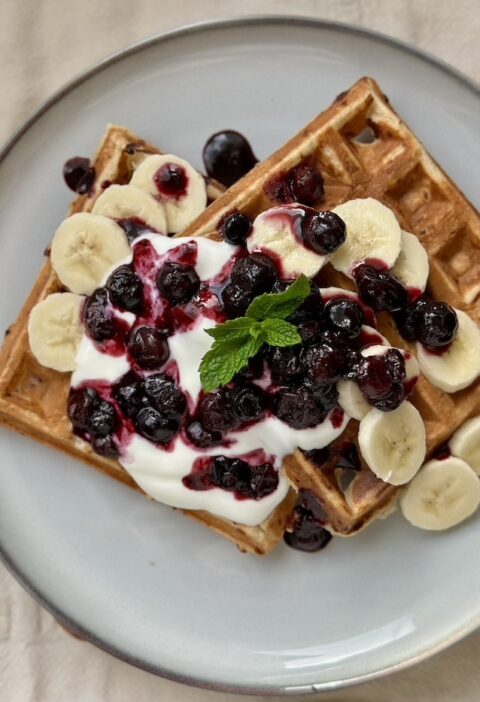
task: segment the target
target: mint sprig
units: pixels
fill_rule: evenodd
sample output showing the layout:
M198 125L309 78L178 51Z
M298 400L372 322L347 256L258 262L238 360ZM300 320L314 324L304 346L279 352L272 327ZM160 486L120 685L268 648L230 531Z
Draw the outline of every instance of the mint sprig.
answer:
M233 319L205 331L215 340L212 346L202 359L199 370L201 382L205 392L209 392L228 383L247 364L248 359L256 355L264 344L284 347L301 343L301 338L296 327L285 319L295 311L311 292L310 281L303 274L283 292L264 294L254 299L247 309L245 317Z

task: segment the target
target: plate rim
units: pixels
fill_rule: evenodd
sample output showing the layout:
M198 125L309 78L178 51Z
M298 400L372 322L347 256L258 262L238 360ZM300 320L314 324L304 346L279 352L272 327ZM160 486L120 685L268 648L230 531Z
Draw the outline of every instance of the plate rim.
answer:
M383 33L346 23L299 15L267 14L258 14L246 16L196 22L150 36L111 54L75 76L58 89L37 108L6 141L0 151L0 167L16 145L44 114L76 88L104 70L126 58L158 44L207 31L254 25L284 25L338 31L371 39L409 54L429 64L455 79L473 93L475 97L480 98L480 85L445 61L402 40ZM69 634L88 642L124 662L161 677L183 684L216 691L263 696L305 694L340 689L383 677L389 674L406 669L446 649L480 627L480 615L441 642L399 662L371 672L329 682L282 686L230 685L174 672L159 665L153 665L132 655L98 636L93 634L73 617L64 613L45 593L40 591L9 552L4 540L0 535L0 559L14 578Z

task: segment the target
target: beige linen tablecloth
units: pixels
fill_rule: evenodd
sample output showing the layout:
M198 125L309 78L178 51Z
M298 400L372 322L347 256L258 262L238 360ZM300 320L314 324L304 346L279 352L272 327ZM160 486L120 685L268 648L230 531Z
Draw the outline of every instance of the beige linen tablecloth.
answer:
M480 83L480 0L262 0L134 0L130 2L122 0L0 0L0 141L4 141L39 104L65 82L98 60L143 38L190 22L256 13L300 14L347 22L388 33L437 55ZM6 570L0 565L0 702L150 702L154 701L227 702L241 698L186 687L155 677L122 663L90 645L70 636L20 588ZM414 668L355 688L319 696L324 701L363 702L478 702L480 698L480 634L476 634L449 650ZM245 697L246 702L261 698Z

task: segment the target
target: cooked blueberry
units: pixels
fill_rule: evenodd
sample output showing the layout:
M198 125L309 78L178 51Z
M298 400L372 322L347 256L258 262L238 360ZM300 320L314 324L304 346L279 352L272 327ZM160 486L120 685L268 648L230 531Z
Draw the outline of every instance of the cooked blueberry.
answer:
M346 238L346 229L345 224L341 218L333 212L327 211L323 211L312 214L308 214L304 219L302 223L302 234L305 245L319 255L326 255L334 252L343 244Z
M291 284L291 281L280 280L276 280L274 283L270 292L276 294L281 293L287 290Z
M327 383L332 382L340 378L346 366L346 356L344 350L329 343L325 342L306 347L302 352L302 361L305 371L310 379L317 383Z
M297 202L307 205L312 205L324 196L324 186L323 179L319 171L308 165L300 165L292 169L290 176L290 186L294 197Z
M89 419L91 413L98 399L98 396L95 390L91 388L76 389L71 389L69 394L67 410L68 416L75 430L82 431L86 431L88 427Z
M237 260L232 271L232 282L237 284L242 289L256 295L267 292L270 292L277 277L277 272L275 264L272 259L261 253L257 252Z
M302 313L310 316L317 320L322 320L323 318L324 303L318 286L315 282L311 280L310 283L311 292L297 309L296 313Z
M115 323L112 312L108 308L108 291L104 288L99 288L92 293L85 301L83 309L83 317L86 329L90 337L97 341L105 340L114 336L116 330Z
M180 165L176 163L166 163L159 168L154 174L153 179L160 194L177 199L185 195L187 190L188 182L188 178L185 169Z
M300 321L297 326L297 329L302 339L302 343L309 344L316 342L320 338L323 328L321 322L313 319L305 319L307 320Z
M206 448L210 446L218 444L222 442L222 433L218 431L206 429L199 421L194 421L187 426L186 432L188 437L192 443L201 448Z
M329 326L334 330L338 330L344 333L350 338L354 338L358 336L364 322L364 314L360 305L353 300L345 299L333 299L325 305L325 313Z
M324 420L326 413L321 403L317 401L313 393L303 386L296 388L282 388L274 395L273 406L274 412L278 418L285 422L290 426L296 429L302 429L316 426Z
M105 436L97 436L92 439L91 445L94 451L99 455L106 458L114 459L118 458L119 454L118 448L115 443L113 435L109 434Z
M225 431L231 429L237 424L231 399L230 393L222 389L208 394L201 400L199 408L199 414L202 424L208 429L212 430Z
M142 389L151 404L163 414L170 417L180 417L184 412L186 408L186 399L184 394L175 384L172 380L161 374L147 377L142 382Z
M372 266L363 264L356 267L353 273L362 301L376 311L395 311L406 307L408 299L407 292L404 286L395 278L387 272L379 271Z
M404 398L405 393L403 383L393 383L390 388L389 392L382 398L372 401L372 404L378 409L385 412L394 410L400 405Z
M292 527L292 531L286 531L284 535L284 541L291 547L306 552L317 552L322 549L329 543L332 538L331 533L324 528L323 514L321 505L311 493L305 491L301 491L296 505L294 509L294 519Z
M251 468L250 488L247 494L244 491L244 495L258 500L263 498L275 491L278 486L279 479L277 471L271 463L264 463Z
M213 461L211 472L211 480L212 484L225 490L243 492L250 487L251 471L249 464L242 460L237 458L230 458L222 455L216 457Z
M150 234L152 230L141 220L138 218L133 217L129 218L118 219L117 222L122 228L124 231L130 244L138 237L145 234Z
M129 348L135 360L140 367L147 369L151 369L158 368L166 362L169 356L169 350L168 343L165 339L161 331L154 327L143 326L137 328L132 334L129 341Z
M95 180L95 169L91 167L89 159L80 157L73 157L65 162L63 169L63 176L66 183L69 188L79 194L85 194L89 193Z
M129 374L121 380L121 384L117 386L114 392L114 396L124 414L128 417L133 419L138 413L142 406L146 404L145 399L142 393L141 386L139 381L134 374Z
M243 176L255 166L257 160L247 139L237 131L231 130L225 130L212 135L205 144L203 151L203 160L207 174L221 183L229 187Z
M146 438L155 443L167 444L175 435L179 429L179 424L178 420L170 417L166 417L152 407L147 406L141 409L136 418L135 423L136 428L139 433Z
M113 272L108 279L106 284L112 303L123 310L132 311L138 311L141 306L143 298L143 284L130 265L122 265Z
M247 215L239 212L235 212L225 217L220 226L220 232L225 240L231 244L241 246L243 245L251 230L252 224Z
M112 433L117 423L117 417L114 407L108 402L104 400L98 399L94 404L89 416L87 426L87 430L94 436L105 436Z
M413 315L415 332L417 340L426 345L434 348L445 346L452 342L456 334L458 327L458 319L455 310L447 304L441 302L427 301L422 305L417 307Z
M306 378L302 381L302 385L308 389L314 396L317 401L321 403L325 410L329 411L337 406L338 394L336 387L336 383L327 383L315 384L310 378Z
M396 383L399 384L404 380L406 374L405 367L405 362L401 353L394 349L392 349L382 356L370 356L362 358L358 366L356 380L360 389L367 399L372 401L381 400L387 397L392 390L392 385Z
M264 355L260 352L249 359L246 366L240 371L235 375L233 380L236 382L241 382L245 380L252 380L260 378L263 374L264 370Z
M272 382L279 384L289 383L292 380L302 375L303 369L300 357L301 346L277 347L272 347L269 351L269 362L271 373Z
M248 307L253 299L253 295L251 291L245 290L236 283L228 283L222 291L221 295L223 306L227 315L231 318L235 318L244 315Z
M197 293L200 287L200 280L198 275L193 267L174 262L166 262L160 270L157 276L156 283L160 293L173 305L183 304L192 299Z
M265 398L264 393L260 387L252 384L237 387L232 393L232 403L234 410L236 416L240 422L244 422L258 420L263 416L265 408Z

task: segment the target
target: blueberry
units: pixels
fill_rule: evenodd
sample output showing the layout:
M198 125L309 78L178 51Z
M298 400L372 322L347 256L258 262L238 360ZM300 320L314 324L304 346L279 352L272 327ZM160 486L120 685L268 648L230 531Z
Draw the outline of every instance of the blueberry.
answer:
M297 325L297 330L301 337L304 344L310 344L318 341L321 335L322 331L322 322L312 319L305 319L307 320L300 321Z
M391 411L399 407L404 398L405 393L403 384L399 383L392 383L389 392L382 398L372 401L372 404L378 409L385 412Z
M199 408L199 417L204 427L210 430L226 431L233 428L237 423L235 416L230 394L226 391L222 389L208 394L201 400Z
M243 176L255 166L257 160L247 139L238 132L231 130L225 130L212 135L205 144L203 151L203 160L207 174L221 183L229 187Z
M426 345L435 348L445 346L452 342L456 334L458 327L458 319L455 310L446 303L440 302L429 301L417 307L413 315L415 333L417 340Z
M350 338L356 338L360 333L364 320L364 314L360 305L353 300L345 299L333 299L325 305L325 316L330 327L335 331L340 331Z
M229 243L234 245L243 246L252 228L252 224L249 218L245 214L238 212L234 212L224 218L219 227L220 232L225 240Z
M138 379L133 373L129 373L124 377L119 385L114 389L114 396L124 414L128 417L133 419L138 413L141 408L145 403L145 399L143 396L140 383Z
M124 231L130 244L138 237L145 234L150 234L152 230L141 220L138 218L133 217L129 218L118 219L117 222L122 228Z
M327 383L315 384L310 378L306 378L302 381L302 385L308 389L314 396L318 403L319 401L326 411L329 411L338 405L338 394L336 386L336 383Z
M282 388L275 394L273 402L273 409L276 416L290 426L296 429L303 429L316 426L324 420L326 413L322 405L316 399L313 393L305 387L300 387L296 388Z
M117 422L117 417L114 407L108 402L99 398L94 404L88 418L87 426L87 430L95 437L99 436L103 437L114 432Z
M149 376L143 380L141 386L144 393L151 405L165 415L169 417L179 418L184 412L186 408L186 399L184 394L175 384L172 380L161 374Z
M282 347L272 347L269 351L269 362L272 381L277 384L282 384L289 383L290 381L299 377L303 374L303 369L300 357L301 346L297 346Z
M119 457L119 452L114 440L113 434L109 434L104 436L97 436L92 439L91 445L94 451L99 455L103 457L111 459L115 459Z
M261 499L272 493L277 489L279 480L278 473L271 463L264 463L251 468L250 489L246 492L242 493L246 496L255 499Z
M311 493L301 490L294 511L294 519L292 527L292 531L285 532L284 539L288 546L301 551L308 552L317 552L322 549L329 543L332 538L331 533L324 528L323 514L321 505Z
M252 380L260 378L263 374L264 370L264 357L261 351L253 357L249 358L245 367L235 375L233 380L236 382L241 382L245 380Z
M170 417L166 417L152 407L147 406L141 409L136 417L135 424L138 433L149 440L155 443L167 444L175 435L179 429L179 421Z
M333 212L327 211L322 211L309 214L305 217L302 223L302 234L305 245L319 255L326 255L334 252L343 244L346 238L346 229L345 224L341 218Z
M74 429L78 431L86 431L88 427L89 419L91 413L98 400L98 396L95 390L91 388L77 389L79 390L71 389L68 400L67 413Z
M147 369L153 369L158 368L166 362L169 356L169 350L168 343L164 338L162 332L154 327L143 326L137 328L131 335L129 342L129 348L135 360L140 367Z
M222 433L218 431L206 429L199 421L194 421L188 425L186 430L187 436L192 443L198 447L202 448L206 448L213 445L220 444L222 441Z
M66 183L69 188L79 194L85 194L89 193L95 180L95 169L91 167L89 159L80 157L73 157L65 162L63 169L63 176Z
M329 343L325 342L306 347L302 352L302 360L303 366L308 377L316 383L329 383L339 379L346 368L346 355L344 350Z
M270 292L277 277L277 272L275 264L272 259L261 253L257 252L237 260L233 268L231 277L233 283L235 283L242 289L254 295L258 295L266 292Z
M130 265L122 265L115 270L109 277L106 284L112 303L121 309L134 312L138 312L141 306L143 299L143 284Z
M214 458L211 473L211 480L212 484L225 490L243 492L249 488L251 476L251 470L249 464L242 460L237 458L231 458L220 455Z
M237 387L232 393L232 403L236 417L241 422L254 421L259 419L263 416L265 409L265 397L261 388L252 384Z
M235 318L244 315L254 296L250 291L244 289L235 283L230 283L226 285L221 294L222 301L225 312L231 318Z
M102 341L113 337L116 331L116 327L112 312L108 308L108 291L104 288L97 288L85 301L83 309L83 317L86 329L90 337L97 341Z
M360 389L366 398L373 402L387 398L392 391L392 387L395 383L400 386L406 375L405 362L401 353L395 349L391 349L382 356L370 356L362 358L358 366L356 380ZM399 393L394 393L395 396Z
M177 199L186 194L188 183L188 178L185 169L180 165L176 163L166 163L157 170L153 177L156 186L161 195Z
M353 274L358 287L360 297L362 301L376 311L395 311L403 308L407 306L408 297L406 289L398 280L388 273L376 269L372 266L365 264L361 264L354 269Z
M157 274L156 283L160 294L168 300L173 305L183 304L189 301L198 293L200 286L200 280L198 275L193 267L174 262L166 262Z
M292 193L296 201L305 205L314 205L318 200L324 196L324 186L323 179L318 170L308 165L300 165L292 169L289 180Z

